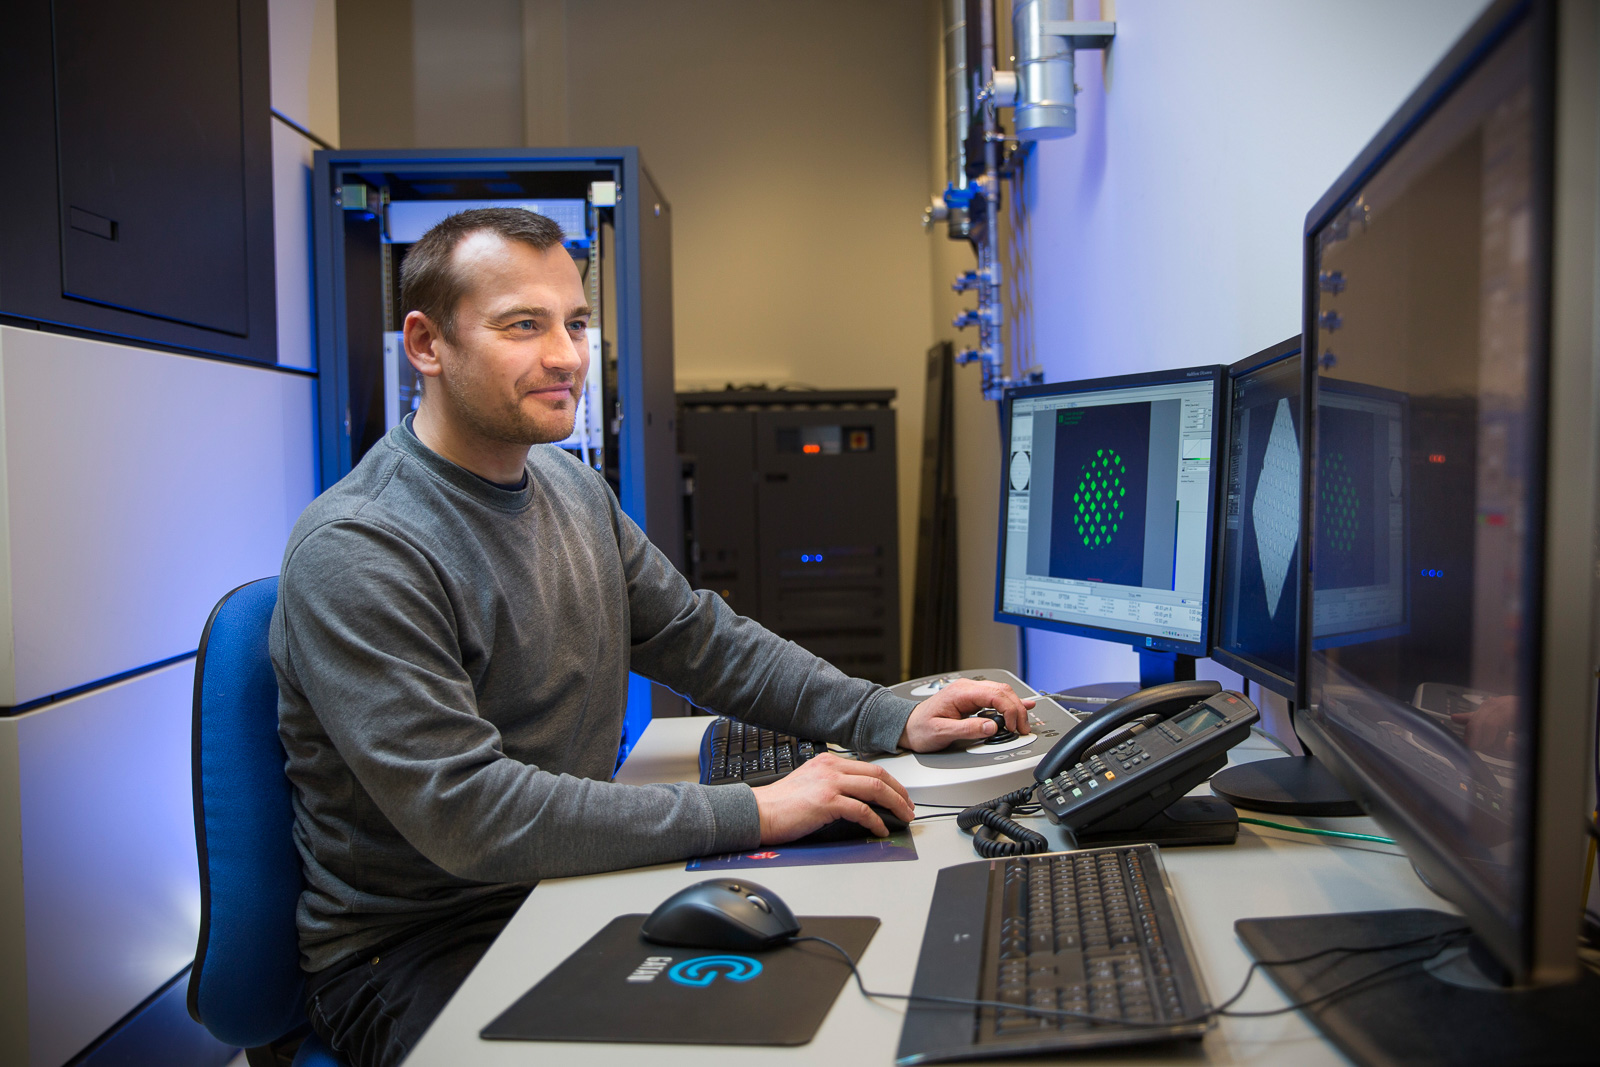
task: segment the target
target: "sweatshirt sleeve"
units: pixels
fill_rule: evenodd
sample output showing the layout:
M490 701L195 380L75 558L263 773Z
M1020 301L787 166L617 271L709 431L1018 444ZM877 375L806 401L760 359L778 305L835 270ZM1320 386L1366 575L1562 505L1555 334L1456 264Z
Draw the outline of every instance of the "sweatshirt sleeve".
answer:
M627 578L632 630L632 669L684 695L697 706L802 736L834 741L860 752L895 752L914 703L866 680L849 677L824 660L733 611L715 592L694 589L620 508L613 506L614 522Z
M303 700L320 730L282 729L291 769L306 793L340 798L340 812L375 808L418 853L454 877L485 882L528 882L750 848L760 842L755 800L748 787L705 787L694 784L631 786L555 773L506 757L497 728L477 713L472 681L462 661L451 605L430 561L406 540L373 523L345 520L321 526L302 541L285 561L270 643L285 706Z

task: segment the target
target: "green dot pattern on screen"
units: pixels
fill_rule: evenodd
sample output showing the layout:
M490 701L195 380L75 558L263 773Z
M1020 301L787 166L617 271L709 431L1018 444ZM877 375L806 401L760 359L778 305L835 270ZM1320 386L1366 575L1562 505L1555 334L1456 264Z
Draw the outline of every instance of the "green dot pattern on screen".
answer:
M1341 452L1331 452L1324 457L1318 493L1322 532L1328 547L1340 553L1348 553L1354 549L1361 526L1361 501L1347 463Z
M1127 492L1126 482L1127 474L1124 461L1113 448L1100 449L1083 465L1078 486L1073 495L1073 521L1076 532L1085 547L1091 551L1109 546L1125 520L1123 502Z

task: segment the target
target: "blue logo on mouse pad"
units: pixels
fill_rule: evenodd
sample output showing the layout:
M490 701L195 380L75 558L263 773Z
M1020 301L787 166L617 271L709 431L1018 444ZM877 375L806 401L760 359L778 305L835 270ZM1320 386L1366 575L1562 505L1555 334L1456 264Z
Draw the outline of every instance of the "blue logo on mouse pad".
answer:
M761 963L749 957L732 955L715 955L686 960L675 965L668 971L668 976L672 981L684 985L699 987L709 986L720 975L732 981L742 982L750 980L760 974L763 968Z

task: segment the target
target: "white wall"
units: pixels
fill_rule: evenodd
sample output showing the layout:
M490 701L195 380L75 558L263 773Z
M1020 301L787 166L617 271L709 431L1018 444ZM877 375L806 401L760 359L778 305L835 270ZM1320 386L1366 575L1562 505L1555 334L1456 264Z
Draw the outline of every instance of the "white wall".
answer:
M15 825L22 845L14 868L4 875L23 889L17 918L26 917L25 980L15 982L21 991L7 1036L19 1066L54 1067L67 1061L185 967L193 958L200 909L189 772L190 729L194 663L192 659L0 722L0 750L8 753L20 772L16 795L0 797L1 821Z
M636 144L673 208L673 298L676 374L679 388L720 388L727 382L803 383L823 389L896 389L902 645L907 647L915 553L929 303L926 285L928 245L917 222L927 195L927 13L921 0L810 0L802 5L723 0L665 3L656 0L569 0L566 13L567 130L573 144Z
M416 147L504 147L523 143L522 88L522 0L411 0L414 67L413 106Z
M0 651L0 705L21 705L194 651L210 608L225 591L244 581L276 573L289 529L314 492L313 381L302 375L0 325L0 478L7 520L0 529L1 586L10 592L0 611L0 634L12 638Z
M1029 268L1021 301L1030 313L1019 338L1052 381L1237 360L1300 331L1300 234L1305 214L1485 5L1483 0L1306 0L1121 0L1113 11L1119 29L1107 61L1090 51L1078 53L1078 134L1037 146L1022 193L1025 226L1019 255ZM1030 684L1045 689L1137 676L1136 656L1125 646L1034 631L1030 636ZM994 470L963 486L963 497L993 492ZM1077 17L1094 18L1094 3L1079 3ZM981 562L992 589L993 558Z

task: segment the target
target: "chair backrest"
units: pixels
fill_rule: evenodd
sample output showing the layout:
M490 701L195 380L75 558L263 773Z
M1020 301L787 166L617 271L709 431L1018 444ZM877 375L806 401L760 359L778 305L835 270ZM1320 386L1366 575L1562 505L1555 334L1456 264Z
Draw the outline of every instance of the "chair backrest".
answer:
M202 905L199 939L188 989L188 1013L220 1041L247 1049L269 1044L306 1021L295 917L302 884L301 861L292 839L293 814L285 753L278 735L278 690L268 651L268 625L277 598L278 578L273 576L239 587L222 598L205 624L196 661L192 743L194 810Z

